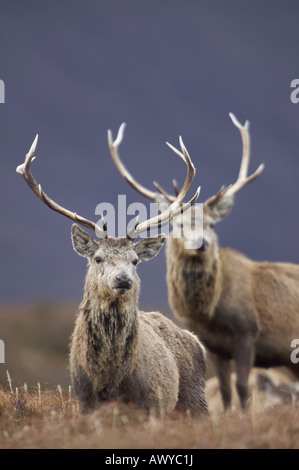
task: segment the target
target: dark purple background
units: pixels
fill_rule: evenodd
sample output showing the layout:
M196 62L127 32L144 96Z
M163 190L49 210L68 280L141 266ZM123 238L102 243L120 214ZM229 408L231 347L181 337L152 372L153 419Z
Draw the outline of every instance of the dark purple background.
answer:
M48 299L80 300L84 286L85 261L73 252L70 237L71 221L51 211L38 200L14 169L22 162L36 133L40 136L36 160L32 166L33 173L48 194L64 206L90 219L98 220L94 213L97 203L105 201L116 204L118 194L127 194L128 203L136 201L149 203L130 188L115 169L108 152L107 129L112 128L115 135L122 120L128 124L120 151L122 158L138 180L149 187L154 179L170 190L173 176L182 182L185 174L184 164L165 145L166 140L176 145L181 134L197 168L195 187L201 185L201 201L237 177L241 154L241 140L227 113L234 112L241 122L250 119L252 142L251 172L263 161L266 166L262 175L239 194L231 216L216 227L221 244L231 246L258 260L299 262L298 222L299 218L299 106L290 101L290 82L299 76L299 1L250 0L203 1L197 0L117 0L2 1L0 7L0 77L6 85L6 104L0 104L1 208L0 244L1 258L0 302ZM142 282L141 307L153 306L168 309L165 276L165 253L161 252L157 258L138 267Z

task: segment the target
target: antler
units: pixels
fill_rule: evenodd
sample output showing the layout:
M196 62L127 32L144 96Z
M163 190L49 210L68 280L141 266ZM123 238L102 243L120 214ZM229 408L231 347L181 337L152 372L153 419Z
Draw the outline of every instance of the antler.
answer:
M136 181L133 177L128 171L123 164L118 154L118 147L123 139L124 131L126 124L122 123L120 127L115 141L113 141L112 131L108 129L108 143L111 155L112 158L117 168L121 174L132 187L147 198L155 200L156 194L158 193L149 190Z
M249 125L249 121L246 121L244 125L242 126L234 115L233 113L229 113L230 118L231 118L234 125L239 129L241 136L243 147L243 151L239 174L237 179L235 183L230 185L227 187L222 187L219 192L215 195L209 198L205 203L208 204L214 203L224 197L228 197L233 196L241 189L250 182L254 180L264 169L264 164L261 164L255 172L248 176L247 176L249 164L250 156L250 144Z
M187 194L194 179L195 173L196 171L186 148L181 137L179 139L181 148L181 152L170 144L166 144L187 164L187 176L181 189L176 196L172 199L172 203L168 206L166 210L157 216L147 220L139 224L136 220L134 236L152 228L156 228L166 224L179 212L183 212L187 208L195 202L199 195L200 186L189 202L183 204L183 201ZM113 142L113 139L111 130L108 131L108 140L111 156L116 166L124 178L128 181L131 186L143 195L151 199L156 200L158 193L151 191L147 189L136 181L124 166L121 161L118 152L118 148L122 140L124 131L125 124L123 123L120 127L116 138ZM132 238L133 234L133 230L127 235ZM156 183L154 183L157 188L160 186Z
M145 187L135 180L135 179L124 166L119 156L118 151L118 147L121 142L123 138L125 123L122 123L119 129L117 137L113 143L112 133L110 129L108 132L108 140L111 156L117 168L121 174L132 187L141 194L146 197L153 200L157 200L157 198L161 193L168 202L174 202L180 191L177 184L176 180L173 180L174 189L176 196L171 195L164 190L157 182L153 182L154 186L158 189L159 192L152 191ZM196 171L191 160L189 155L184 145L181 137L179 138L182 152L187 152L187 162L185 159L184 153L180 152L167 142L166 143L169 147L183 159L187 165L187 171L193 179Z
M72 212L64 208L55 202L45 194L41 187L41 185L37 183L32 175L30 168L32 162L35 158L34 154L36 149L38 138L37 134L31 146L29 151L26 155L24 163L17 167L16 171L23 176L25 180L34 193L51 209L90 229L96 232L96 233L99 238L103 238L107 237L107 231L101 229L98 225L91 221L82 217L75 212Z

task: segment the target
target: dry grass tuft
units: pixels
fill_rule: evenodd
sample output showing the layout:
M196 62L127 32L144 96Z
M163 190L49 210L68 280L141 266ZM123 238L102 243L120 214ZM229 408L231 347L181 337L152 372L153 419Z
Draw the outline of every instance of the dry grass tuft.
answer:
M71 396L70 390L64 390L58 385L56 390L42 390L39 384L30 394L25 385L14 389L8 373L8 387L0 387L0 449L32 448L57 449L78 448L115 449L226 449L261 448L265 449L284 448L299 448L299 410L286 405L280 405L268 410L256 412L252 409L245 413L239 411L223 412L195 420L176 411L166 416L158 417L136 408L134 405L115 402L106 404L92 414L84 416L80 415L76 398Z

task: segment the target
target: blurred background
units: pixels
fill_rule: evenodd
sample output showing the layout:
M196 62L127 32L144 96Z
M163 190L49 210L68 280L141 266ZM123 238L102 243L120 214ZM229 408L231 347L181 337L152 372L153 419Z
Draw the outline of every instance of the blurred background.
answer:
M220 244L240 250L255 260L299 262L298 222L299 218L299 105L291 102L291 80L299 78L298 25L299 5L297 1L253 0L246 2L242 0L126 0L2 1L0 5L0 78L5 84L5 103L0 104L0 195L1 213L0 236L1 269L0 274L0 339L5 341L6 364L0 364L0 382L6 382L6 368L16 382L68 385L67 358L68 344L77 308L83 293L86 261L73 251L70 236L71 221L50 210L35 196L15 169L22 162L35 136L39 134L37 157L32 166L32 172L47 194L65 207L96 222L95 207L101 202L110 202L116 206L118 194L126 194L128 203L139 201L149 205L121 177L110 158L107 142L107 129L112 129L115 136L122 121L127 123L124 140L120 148L121 157L136 179L150 188L154 179L171 192L173 178L183 183L186 167L165 145L166 140L178 146L178 135L182 136L197 169L196 181L192 193L201 184L201 202L237 178L242 150L240 135L227 114L232 111L242 123L249 119L252 141L251 172L263 161L266 169L256 181L242 190L229 217L216 227ZM143 309L157 309L170 316L165 278L165 252L138 267L142 286L139 306Z

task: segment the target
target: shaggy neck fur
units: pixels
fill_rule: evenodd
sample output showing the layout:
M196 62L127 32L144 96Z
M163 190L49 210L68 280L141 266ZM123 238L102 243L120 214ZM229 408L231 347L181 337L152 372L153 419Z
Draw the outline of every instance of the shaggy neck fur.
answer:
M98 287L94 281L87 277L85 291L78 318L81 332L83 331L85 346L82 359L85 369L91 377L96 377L96 390L102 390L102 397L110 397L117 393L117 389L124 377L131 373L137 360L139 343L138 300L139 282L136 282L134 287L122 296L117 296L113 293L105 292L101 295L97 292Z
M208 250L204 252L198 252L193 255L184 248L184 244L182 240L173 238L169 238L167 246L167 279L169 287L169 302L178 317L196 321L200 319L204 322L209 320L220 295L221 289L221 263L217 241L215 239ZM184 318L181 316L184 311Z

